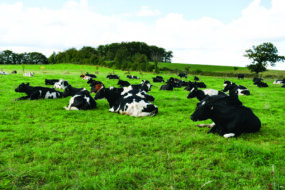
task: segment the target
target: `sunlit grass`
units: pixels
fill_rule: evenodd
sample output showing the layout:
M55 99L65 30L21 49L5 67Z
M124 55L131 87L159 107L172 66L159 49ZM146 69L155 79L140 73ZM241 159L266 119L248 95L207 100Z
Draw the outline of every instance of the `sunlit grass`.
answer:
M199 123L211 123L210 120L195 123L189 119L196 106L197 99L186 99L188 92L180 88L173 91L159 91L161 83L151 83L154 85L149 93L155 97L154 103L160 109L156 117L137 118L108 112L109 106L106 100L97 100L98 109L86 111L66 111L63 107L68 104L69 98L51 100L15 101L15 99L24 95L13 91L21 82L29 82L33 86L44 86L44 79L57 79L62 78L69 81L72 86L90 88L86 82L78 76L85 72L93 73L97 72L98 80L104 82L105 86L116 86L117 80L108 80L105 75L114 71L112 69L68 64L59 65L31 66L25 66L25 71L35 71L35 76L31 78L22 76L21 74L4 76L0 75L1 86L0 91L0 189L270 189L284 189L285 183L285 169L284 120L285 106L284 89L279 85L272 85L273 79L264 80L269 84L269 88L259 88L254 85L251 79L240 80L233 78L199 76L200 80L206 83L209 88L222 90L225 78L248 87L251 92L251 96L241 96L240 99L244 105L250 107L260 119L262 123L261 131L254 134L243 134L238 138L226 139L216 135L206 133L208 129L195 127ZM152 81L153 73L147 73L131 72L131 74L141 77L141 79L129 80L132 84L139 84L143 78ZM115 73L127 80L126 71L115 71ZM7 69L21 71L22 66L7 66ZM167 79L175 74L167 73L162 75ZM189 76L187 80L192 80L194 76Z

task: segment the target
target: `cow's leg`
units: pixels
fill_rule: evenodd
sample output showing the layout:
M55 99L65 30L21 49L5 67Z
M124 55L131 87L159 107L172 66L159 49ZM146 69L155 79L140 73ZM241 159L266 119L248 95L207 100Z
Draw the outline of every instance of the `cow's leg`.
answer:
M29 96L22 96L24 97L17 98L16 101L21 100L25 100L29 99Z
M199 127L201 128L204 127L213 128L215 124L216 123L211 123L213 124L200 124L196 126Z

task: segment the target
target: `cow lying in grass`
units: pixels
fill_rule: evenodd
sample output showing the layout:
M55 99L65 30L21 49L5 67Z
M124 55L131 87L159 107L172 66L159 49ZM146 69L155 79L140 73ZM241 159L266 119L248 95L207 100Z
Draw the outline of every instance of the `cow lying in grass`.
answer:
M95 100L91 97L90 93L84 88L75 93L73 97L71 98L67 107L63 107L67 110L87 110L94 109L96 108L96 104ZM70 84L69 86L71 87Z
M97 93L94 100L106 98L108 102L110 107L109 111L111 112L129 115L132 116L140 117L147 116L154 116L157 114L158 110L157 106L154 105L148 102L143 98L139 96L134 95L130 94L132 95L123 96L113 88L106 88L99 84L99 85L96 86L101 86L100 90Z
M229 91L230 96L232 94L238 93L238 95L250 95L250 91L245 87L241 85L237 85L234 83L230 81L226 81L228 80L224 81L224 87L223 92L225 92Z
M204 99L204 98L208 96L218 95L225 96L229 96L226 93L222 92L219 91L214 89L210 89L198 90L198 88L194 85L190 91L190 92L187 97L188 99L192 98L196 98L195 97L200 101Z
M28 99L32 100L39 99L52 99L61 98L63 97L63 93L55 90L56 89L51 88L35 86L37 87L33 87L28 84L30 83L23 84L25 83L21 83L15 90L15 92L20 92L28 94L26 95L28 96L24 96L17 99L15 100L24 100Z
M238 94L234 94L230 96L221 96L217 95L213 96L208 96L198 103L196 109L191 116L192 121L198 121L210 119L215 123L208 125L203 124L197 126L203 127L207 126L211 128L207 133L217 133L221 136L226 138L233 137L237 137L244 133L251 133L259 131L261 127L261 123L258 117L253 113L251 109L242 105L238 98Z

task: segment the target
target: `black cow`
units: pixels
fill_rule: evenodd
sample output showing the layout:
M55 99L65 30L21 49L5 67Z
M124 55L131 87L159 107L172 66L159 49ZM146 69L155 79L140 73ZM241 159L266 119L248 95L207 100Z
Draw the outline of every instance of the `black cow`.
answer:
M96 75L94 74L90 74L87 72L86 71L85 76L88 76L92 78L96 78Z
M154 116L158 113L158 109L157 106L147 102L144 98L137 96L122 96L119 92L115 92L113 88L105 88L103 87L96 93L95 100L100 99L106 98L108 102L110 107L109 111L112 112L129 115L132 116L140 117L147 116Z
M108 74L106 78L113 79L119 79L119 76L117 75L109 74L109 76Z
M77 88L73 87L70 85L68 85L65 89L63 93L63 95L64 97L73 96L77 93L83 90L87 90L84 88Z
M153 82L165 82L162 76L155 76L157 77L153 77Z
M191 120L196 121L211 119L214 123L210 125L197 125L201 127L207 126L212 128L207 133L217 133L221 136L226 138L233 137L237 137L244 133L251 133L259 131L261 127L261 123L258 117L254 114L250 108L243 106L241 102L238 100L238 96L235 94L228 96L218 96L220 95L213 96L209 96L204 99L198 103L195 111L191 116Z
M183 72L181 73L180 73L176 76L179 76L180 78L184 78L182 77L187 78L187 73Z
M127 75L127 78L132 79L141 79L139 77L132 75Z
M255 77L253 79L254 84L262 81L264 79Z
M238 79L244 79L244 74L238 74Z
M119 80L117 84L121 86L119 87L124 87L132 85L127 81Z
M195 80L194 85L195 85L199 88L205 88L208 86L203 82L196 82Z
M235 93L239 95L250 95L250 91L245 87L241 85L236 85L236 84L226 80L225 82L224 80L224 87L223 92L225 92L229 91L229 93L230 95Z
M56 89L51 88L35 86L37 87L31 87L29 83L23 84L25 83L21 83L15 90L15 92L20 92L28 94L26 95L28 96L24 96L17 99L15 100L24 100L28 99L32 100L39 99L50 99L61 98L63 97L63 93L55 90Z
M194 76L194 81L199 81L199 78L196 76Z
M45 79L45 85L53 85L57 82L59 82L59 80L57 79Z
M268 84L264 82L260 81L256 82L254 84L261 88L264 87L268 87Z
M160 88L160 90L167 90L172 91L174 87L174 78L171 77L166 83L168 83L166 85L162 85Z
M196 98L195 97L200 101L204 99L204 98L208 96L218 95L225 96L229 96L226 93L218 91L218 90L211 89L199 90L198 89L195 85L190 91L190 92L187 97L188 99L192 98Z
M17 74L17 71L15 70L10 73L12 74Z
M67 107L63 107L67 110L87 110L94 109L96 108L96 104L95 100L91 97L90 92L85 89L83 87L83 89L79 91L71 98Z

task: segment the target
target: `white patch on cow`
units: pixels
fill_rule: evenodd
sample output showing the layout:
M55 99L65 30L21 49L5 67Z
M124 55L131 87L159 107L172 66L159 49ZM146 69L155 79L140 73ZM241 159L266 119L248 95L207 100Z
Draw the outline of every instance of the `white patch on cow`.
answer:
M145 98L145 96L141 93L140 92L135 95L138 96L142 98Z
M126 98L133 96L133 95L129 93L128 92L126 96L123 97Z
M143 109L147 107L148 104L149 106L149 103L146 103L146 102L142 100L138 102L137 103L134 99L132 103L127 103L126 106L128 106L127 110L123 111L120 110L121 115L122 114L126 114L132 116L141 117L154 115L153 114L152 112L142 112Z
M71 110L71 106L74 102L74 99L79 96L81 95L76 95L74 96L70 99L69 104L67 110Z
M34 75L34 73L32 72L28 72L30 73L24 73L23 76L33 77Z
M203 90L206 96L207 95L211 96L214 95L218 95L218 90L210 89L206 89L204 90Z
M281 80L276 80L272 83L275 84L283 84L283 81Z
M237 92L238 90L238 95L243 95L245 94L241 92L246 91L245 89L238 89Z
M45 96L45 99L49 99L51 96L54 100L57 96L57 93L55 92L50 93L48 90Z
M233 133L227 133L229 134L224 134L224 137L227 138L234 137L236 135Z
M9 73L8 72L0 71L0 75L8 75Z
M92 78L93 77L87 76L85 76L81 79L84 80L88 80Z
M40 90L39 89L40 97L42 95L42 91Z
M132 86L128 86L130 87L124 87L123 89L123 93L122 91L121 95L125 94L131 90L132 90Z
M54 85L54 88L60 89L64 89L68 86L64 86L64 84L65 80L61 79L60 79L58 83L57 81ZM66 80L66 82L67 82L67 81Z
M207 102L203 101L202 100L201 105L203 105Z
M190 93L192 93L195 89L193 86L192 89L191 88Z
M85 96L84 95L84 99L86 99L86 101L89 105L90 103L90 98Z

